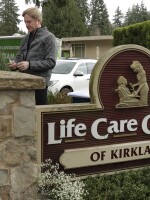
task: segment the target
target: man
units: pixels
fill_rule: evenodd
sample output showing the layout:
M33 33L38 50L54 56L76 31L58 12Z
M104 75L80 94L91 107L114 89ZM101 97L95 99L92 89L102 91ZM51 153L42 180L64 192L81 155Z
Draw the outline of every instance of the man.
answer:
M43 105L47 104L47 89L50 82L51 72L54 67L56 62L57 48L57 44L56 37L52 33L48 31L46 27L42 27L42 15L38 8L34 7L33 8L29 8L23 12L22 16L24 17L24 21L28 30L28 33L22 40L19 51L15 59L15 63L9 63L8 66L9 66L11 70L19 70L19 71L43 77L46 79L46 88L44 89L35 90L35 95L36 105Z

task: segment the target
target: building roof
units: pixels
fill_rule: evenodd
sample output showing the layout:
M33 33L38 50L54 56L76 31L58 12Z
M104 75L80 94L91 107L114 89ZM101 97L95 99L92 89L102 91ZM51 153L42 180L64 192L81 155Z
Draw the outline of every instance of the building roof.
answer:
M63 42L67 41L65 42L70 41L84 41L99 40L113 40L113 36L111 35L103 35L99 36L89 36L79 37L75 37L61 38Z

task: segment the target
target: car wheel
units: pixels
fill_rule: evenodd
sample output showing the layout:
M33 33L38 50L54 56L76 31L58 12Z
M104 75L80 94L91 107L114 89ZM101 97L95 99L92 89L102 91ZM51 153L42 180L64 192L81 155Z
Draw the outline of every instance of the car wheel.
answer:
M72 92L72 90L66 87L67 88L62 88L60 92L63 94L67 95L69 92Z

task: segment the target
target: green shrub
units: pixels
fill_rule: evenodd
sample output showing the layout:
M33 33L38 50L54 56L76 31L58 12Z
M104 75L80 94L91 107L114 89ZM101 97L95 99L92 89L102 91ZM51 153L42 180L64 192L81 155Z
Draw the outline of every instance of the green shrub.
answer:
M63 93L61 93L57 91L56 93L55 91L54 95L52 92L48 92L48 104L64 104L71 103L72 100L71 97L70 97Z
M127 44L134 44L144 46L146 48L150 49L150 20L134 24L129 26L118 28L117 28L113 31L113 35L114 39L113 42L113 46L115 46Z
M69 175L62 171L59 171L59 164L53 165L51 159L47 159L45 163L42 164L42 172L39 176L38 183L38 196L39 200L150 200L150 167L145 168L138 170L131 170L123 172L119 172L114 174L110 174L98 175L95 177L88 177L82 181L74 176L76 175Z
M89 195L86 196L85 200L150 200L150 168L144 168L146 169L137 170L133 170L125 172L115 173L117 174L107 175L97 176L93 178L92 177L88 177L88 178L84 180L85 185L85 189L86 189Z

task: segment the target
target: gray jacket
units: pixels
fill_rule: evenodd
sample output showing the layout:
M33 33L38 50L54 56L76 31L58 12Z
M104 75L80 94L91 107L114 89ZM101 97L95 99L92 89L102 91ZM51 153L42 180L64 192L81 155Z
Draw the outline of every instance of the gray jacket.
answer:
M38 28L36 32L31 39L30 44L30 46L28 46L29 36L31 34L27 34L22 40L19 51L16 57L16 62L25 61L29 61L29 68L25 71L23 72L28 73L34 75L40 76L45 78L47 86L49 85L51 74L51 72L54 67L56 62L57 50L57 42L55 37L52 33L48 31L46 27Z

